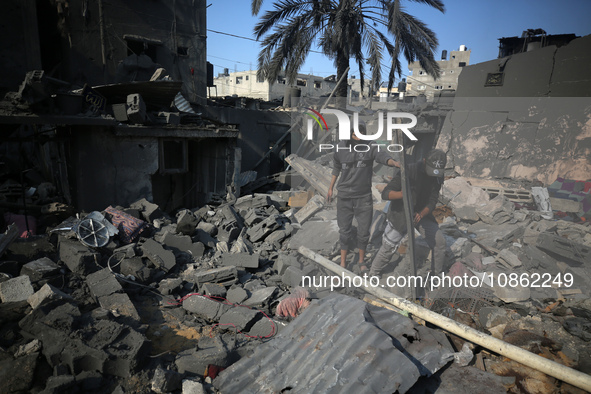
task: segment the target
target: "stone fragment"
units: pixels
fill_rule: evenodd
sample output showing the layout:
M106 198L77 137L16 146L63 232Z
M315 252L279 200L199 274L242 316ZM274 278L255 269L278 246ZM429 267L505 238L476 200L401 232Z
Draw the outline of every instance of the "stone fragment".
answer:
M226 253L223 257L222 264L226 266L232 266L246 268L258 268L259 264L260 254L258 253L253 254L245 253L240 253L232 254Z
M59 274L60 266L47 257L45 257L35 260L24 265L21 270L21 275L28 275L32 282L36 282L44 278L50 277Z
M149 258L156 266L167 272L176 266L176 259L172 251L165 250L162 245L152 239L148 239L142 244L141 248L145 256Z
M219 324L222 325L230 325L234 327L240 331L248 331L252 326L257 319L262 315L259 311L251 309L244 307L237 306L232 308L227 311L220 317Z
M87 275L100 269L98 263L100 260L100 255L78 241L64 238L60 238L58 246L58 251L59 259L64 262L71 272L81 275Z
M45 284L41 289L32 295L28 297L27 301L32 308L34 309L46 302L51 302L55 300L61 299L66 300L72 300L72 297L66 294L53 286L49 284Z
M210 299L199 295L193 295L183 301L182 305L184 309L190 312L206 318L211 321L217 321L231 306Z
M31 282L28 276L20 276L15 278L7 280L7 281L0 283L0 298L3 303L12 302L26 301L30 296L34 294L34 290L31 284Z

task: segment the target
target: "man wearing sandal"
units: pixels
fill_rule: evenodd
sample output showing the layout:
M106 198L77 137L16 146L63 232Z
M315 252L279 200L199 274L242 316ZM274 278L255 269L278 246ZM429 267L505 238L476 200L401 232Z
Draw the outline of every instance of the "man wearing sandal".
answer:
M357 247L359 251L359 258L358 262L361 271L367 271L364 261L366 248L369 241L371 224L373 216L373 199L371 191L374 161L389 166L395 166L400 165L391 158L386 149L379 150L376 145L369 145L367 152L365 143L362 150L354 147L362 142L353 132L351 139L340 143L334 155L332 177L327 196L328 203L332 200L333 192L337 179L339 179L337 186L338 195L337 202L337 222L339 229L339 239L341 250L340 266L345 267L349 241L352 234L352 224L354 216L357 221ZM366 126L360 121L359 128L360 133L366 134Z

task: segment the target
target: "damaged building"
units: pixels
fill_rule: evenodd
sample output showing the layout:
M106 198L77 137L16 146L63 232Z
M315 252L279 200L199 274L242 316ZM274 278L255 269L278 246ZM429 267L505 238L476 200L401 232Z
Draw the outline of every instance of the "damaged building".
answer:
M231 393L236 392L485 393L578 393L591 390L591 292L590 159L589 35L558 46L551 44L480 64L463 66L454 101L380 103L372 108L351 108L371 120L378 109L408 110L417 117L417 142L399 159L420 160L435 145L448 152L448 169L435 214L447 244L443 276L478 282L478 286L435 286L429 269L433 253L422 237L403 242L376 286L356 285L363 275L350 256L347 269L341 268L336 206L326 200L333 161L301 133L306 107L331 108L329 101L294 100L281 109L259 99L242 97L206 98L214 74L206 59L206 1L10 1L2 16L4 69L0 81L4 98L0 103L1 144L0 203L4 225L0 234L0 393ZM387 208L374 186L388 182L393 173L377 165L372 180L374 210L367 256L369 264L380 248ZM393 285L389 278L407 278L412 266L425 285ZM336 123L329 119L323 141L336 143ZM419 298L407 300L414 286Z

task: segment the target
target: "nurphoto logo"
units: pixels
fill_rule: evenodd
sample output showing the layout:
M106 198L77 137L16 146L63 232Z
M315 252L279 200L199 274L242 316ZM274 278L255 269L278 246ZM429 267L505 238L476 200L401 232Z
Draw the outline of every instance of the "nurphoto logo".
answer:
M400 129L411 141L417 141L416 137L409 129L417 125L417 119L415 115L407 113L392 112L388 112L384 115L383 111L377 111L377 130L374 132L367 130L365 134L361 132L359 126L359 113L355 112L353 115L353 135L351 132L351 122L348 115L341 110L331 109L324 109L319 112L310 108L306 108L310 111L305 113L310 117L307 121L307 139L311 141L314 137L314 121L320 128L321 132L329 132L327 122L322 114L331 114L337 117L338 123L338 141L345 141L350 140L354 134L360 141L372 141L383 140L392 141L393 131ZM357 152L366 152L370 150L371 146L376 146L378 150L385 147L390 152L402 152L403 146L399 144L392 144L388 145L381 143L376 143L368 144L360 143L344 146L320 143L319 146L319 152L336 149L337 150L353 150ZM399 119L410 119L410 123L395 123ZM386 119L385 134L385 138L383 138L384 130L384 118Z

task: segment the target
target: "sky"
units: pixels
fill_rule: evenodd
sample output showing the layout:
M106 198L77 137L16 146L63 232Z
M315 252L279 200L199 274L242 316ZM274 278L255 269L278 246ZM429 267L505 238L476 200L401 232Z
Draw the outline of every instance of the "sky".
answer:
M402 0L407 11L427 24L437 35L439 43L435 58L441 59L441 50L458 50L460 45L466 45L471 52L470 64L496 59L498 55L498 38L520 36L524 30L541 28L549 34L566 34L573 33L579 36L591 34L591 0L443 0L447 11L442 13L430 7L413 1ZM214 77L228 68L230 72L256 69L260 44L254 41L253 29L259 18L251 16L251 0L207 0L207 60L214 65ZM300 71L325 77L337 73L333 62L322 54L310 53L306 62ZM271 8L275 0L265 0L260 15L267 9ZM349 76L359 75L353 61ZM403 65L403 73L408 73L405 60L401 58ZM226 34L246 37L247 39L230 36ZM388 68L389 62L382 63Z

